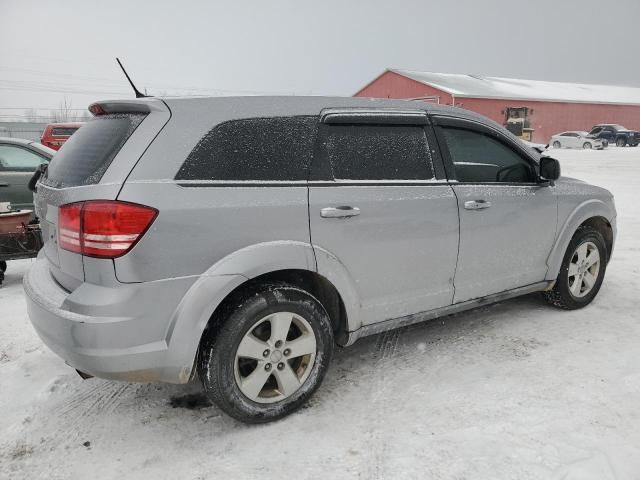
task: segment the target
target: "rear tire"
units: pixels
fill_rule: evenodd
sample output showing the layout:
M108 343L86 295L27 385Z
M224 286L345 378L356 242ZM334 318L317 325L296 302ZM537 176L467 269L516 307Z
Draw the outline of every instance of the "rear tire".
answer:
M571 310L582 308L589 304L595 298L602 284L608 260L608 254L604 238L598 230L588 226L583 226L578 229L570 242L566 252L555 284L552 290L543 293L545 300L552 305L562 309Z
M561 145L559 141L554 141L552 145L554 149L558 149L561 148Z
M217 327L209 328L203 336L199 352L198 373L206 393L224 412L236 419L246 423L264 423L284 417L301 407L320 385L328 368L332 356L334 342L331 321L322 304L309 293L297 287L284 283L264 284L240 297L226 307L216 322Z
M0 272L2 273L6 272L7 268L7 264L6 261L2 260L4 261L0 261Z

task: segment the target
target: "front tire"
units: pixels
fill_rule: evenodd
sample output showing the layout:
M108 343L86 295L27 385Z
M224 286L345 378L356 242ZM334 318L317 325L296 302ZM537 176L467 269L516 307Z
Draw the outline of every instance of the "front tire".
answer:
M624 138L618 138L616 141L616 146L619 147L624 147L626 144L626 142Z
M198 372L206 393L225 413L245 423L263 423L281 418L297 410L318 388L328 368L333 352L334 339L330 318L321 303L309 293L295 286L283 283L263 285L238 298L228 306L216 323L220 327L208 329L204 334L199 353Z
M552 290L542 293L547 302L559 308L570 310L582 308L589 304L595 298L602 284L608 260L608 254L604 238L600 232L591 227L583 226L577 230L568 247L563 260L562 265L554 286Z
M592 144L589 142L585 142L583 145L583 149L592 149Z

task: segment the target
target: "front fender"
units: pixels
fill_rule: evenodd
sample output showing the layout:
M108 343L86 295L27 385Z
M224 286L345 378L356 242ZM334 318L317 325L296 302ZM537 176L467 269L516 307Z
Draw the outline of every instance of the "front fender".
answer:
M555 243L547 260L548 269L546 279L549 280L556 280L561 267L562 261L571 239L580 225L590 218L595 217L603 217L611 224L614 231L614 241L615 239L615 212L612 207L602 200L598 199L590 199L581 203L570 213L561 227Z

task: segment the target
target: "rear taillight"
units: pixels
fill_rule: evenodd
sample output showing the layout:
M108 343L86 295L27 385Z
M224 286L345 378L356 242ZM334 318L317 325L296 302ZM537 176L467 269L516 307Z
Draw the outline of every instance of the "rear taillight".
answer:
M59 209L59 245L63 249L93 257L106 258L115 258L126 254L144 234L159 213L156 209L141 205L118 201L94 200L63 205Z

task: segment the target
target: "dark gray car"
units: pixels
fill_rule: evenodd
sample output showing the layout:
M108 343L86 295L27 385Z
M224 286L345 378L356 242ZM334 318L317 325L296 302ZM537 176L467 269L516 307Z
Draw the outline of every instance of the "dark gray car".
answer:
M12 210L33 209L33 194L27 187L29 180L38 166L43 163L48 163L56 151L34 141L12 138L0 137L0 202L10 202Z
M469 111L420 102L316 97L246 97L242 98L175 98L101 102L89 108L95 116L60 149L38 187L37 206L46 244L24 281L31 320L44 343L84 374L129 381L186 383L197 374L211 398L227 413L246 422L262 422L281 417L298 408L319 385L329 365L334 345L347 346L364 336L532 292L542 292L549 303L567 309L586 307L597 294L614 244L617 214L609 191L559 175L558 161L538 154L494 122Z

